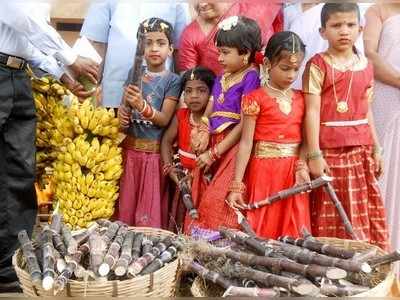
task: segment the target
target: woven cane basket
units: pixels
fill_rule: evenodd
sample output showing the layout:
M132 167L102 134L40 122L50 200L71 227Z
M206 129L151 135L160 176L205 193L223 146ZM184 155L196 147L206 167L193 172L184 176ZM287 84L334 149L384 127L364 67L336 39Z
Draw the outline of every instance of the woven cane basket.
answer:
M390 264L379 266L376 271L371 276L373 281L376 281L376 285L369 290L351 297L384 297L388 296L395 279L395 275ZM364 242L350 240L346 240L334 238L317 238L322 242L338 247L358 251L364 251L372 249L377 249L377 255L383 255L387 253L378 247ZM194 281L191 288L191 292L194 297L215 297L222 296L223 291L211 283L206 282L198 276Z
M57 295L62 297L105 296L121 297L125 296L146 297L171 297L175 295L176 286L180 276L180 258L173 261L154 273L126 280L100 281L82 281L70 280L64 290ZM15 269L22 289L24 294L30 297L45 296L53 296L53 290L47 291L33 285L29 274L25 269L25 263L22 255L22 251L19 248L13 256L13 264ZM136 232L141 232L147 235L157 237L165 237L175 235L171 232L159 229L136 227L129 228Z

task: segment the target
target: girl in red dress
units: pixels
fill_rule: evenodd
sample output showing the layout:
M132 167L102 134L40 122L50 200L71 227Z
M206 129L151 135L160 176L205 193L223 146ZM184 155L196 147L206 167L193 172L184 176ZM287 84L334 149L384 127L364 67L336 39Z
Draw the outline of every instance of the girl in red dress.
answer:
M161 154L163 162L163 167L164 175L168 175L178 186L179 182L176 172L172 164L173 150L173 146L176 140L178 144L178 152L181 165L188 172L189 186L192 186L192 196L195 208L197 206L199 197L202 190L205 188L202 176L196 176L197 181L191 182L192 175L195 170L197 157L194 153L191 146L191 136L192 132L198 130L199 125L209 100L215 76L211 70L203 67L196 67L184 73L181 84L184 95L184 101L187 107L178 109L175 116L167 130L164 134L161 145ZM191 221L191 217L185 215L186 210L184 206L178 189L177 188L172 204L170 212L169 230L182 229L185 217L185 229Z
M300 38L294 33L286 31L274 34L266 46L264 62L269 79L263 80L263 86L244 97L242 102L243 124L243 129L238 152L234 179L230 185L230 193L226 201L236 209L244 209L245 198L250 203L254 203L280 191L309 180L308 171L305 161L301 159L302 127L304 112L304 100L302 92L289 88L296 79L299 68L304 57L305 47ZM258 236L275 239L283 235L298 237L303 226L310 228L309 209L309 200L307 194L300 194L261 208L247 212L248 221Z
M303 89L306 94L306 129L310 173L315 177L327 174L333 177L333 186L348 216L357 238L377 245L384 249L388 249L388 235L384 210L376 178L382 174L381 148L375 130L370 104L372 96L373 76L372 66L366 59L355 51L354 44L361 31L358 5L353 3L326 3L322 9L321 15L322 27L319 32L329 43L328 50L311 58L306 67L303 79ZM315 236L328 236L342 238L352 238L346 232L336 209L322 188L312 193L312 231Z

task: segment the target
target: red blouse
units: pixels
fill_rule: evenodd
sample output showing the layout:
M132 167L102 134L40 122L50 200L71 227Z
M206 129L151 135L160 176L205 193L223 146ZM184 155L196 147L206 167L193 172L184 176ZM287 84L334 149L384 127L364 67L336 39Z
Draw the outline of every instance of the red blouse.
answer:
M321 53L314 55L307 64L303 78L303 91L307 93L321 96L320 122L320 148L336 148L349 146L370 145L373 143L369 124L338 126L328 126L325 122L344 121L358 121L367 119L368 107L368 103L372 97L373 75L373 70L372 66L365 57L360 57L357 63L355 63L351 70L339 70L337 66L333 69L333 64L330 57L326 54ZM337 112L337 102L344 101L345 103L347 98L348 112ZM337 98L334 95L334 87L335 87ZM352 83L349 90L350 81Z
M196 164L195 155L192 151L190 144L191 139L190 138L192 127L190 123L190 110L187 108L181 108L177 110L176 115L178 123L178 144L179 150L180 160L184 168L191 170L195 168ZM187 156L194 156L191 158Z
M264 88L260 88L244 96L242 103L242 110L244 115L257 116L254 137L254 141L266 141L278 143L300 143L302 139L302 127L304 112L304 98L301 91L294 91L292 98L291 111L287 114L282 111L276 99L268 95Z

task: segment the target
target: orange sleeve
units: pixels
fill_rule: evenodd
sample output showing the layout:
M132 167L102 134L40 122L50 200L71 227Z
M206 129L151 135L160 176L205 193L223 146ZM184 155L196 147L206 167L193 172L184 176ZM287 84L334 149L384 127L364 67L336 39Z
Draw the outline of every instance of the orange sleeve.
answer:
M252 93L243 97L241 106L243 114L249 116L258 116L260 112L260 105L257 100L257 98L254 93Z
M303 76L303 92L305 93L317 95L321 95L324 81L325 77L325 72L323 67L319 60L323 58L318 59L314 56L307 64L304 71Z

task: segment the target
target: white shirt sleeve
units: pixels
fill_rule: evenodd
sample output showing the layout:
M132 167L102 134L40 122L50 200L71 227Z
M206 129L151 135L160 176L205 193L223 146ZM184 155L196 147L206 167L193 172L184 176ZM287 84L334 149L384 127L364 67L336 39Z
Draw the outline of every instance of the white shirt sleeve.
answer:
M30 14L28 7L26 7L22 1L6 1L0 11L0 21L24 36L37 48L48 55L52 55L66 65L71 65L76 60L77 56L56 31L56 30L49 25L44 18L41 18Z
M65 67L60 66L57 61L53 56L49 56L43 53L32 45L33 44L29 44L29 46L27 50L28 56L26 58L30 64L34 67L39 68L51 74L60 81L61 76L67 71L63 68Z
M89 8L88 12L85 18L81 31L81 36L84 36L93 41L105 43L108 43L108 38L112 13L112 6L110 2L102 0L104 1L93 1Z
M174 38L173 36L174 42L174 48L179 48L179 43L181 35L183 31L189 23L190 21L190 17L189 4L187 3L178 3L180 4L176 4L176 17L175 24L173 24L174 28Z

